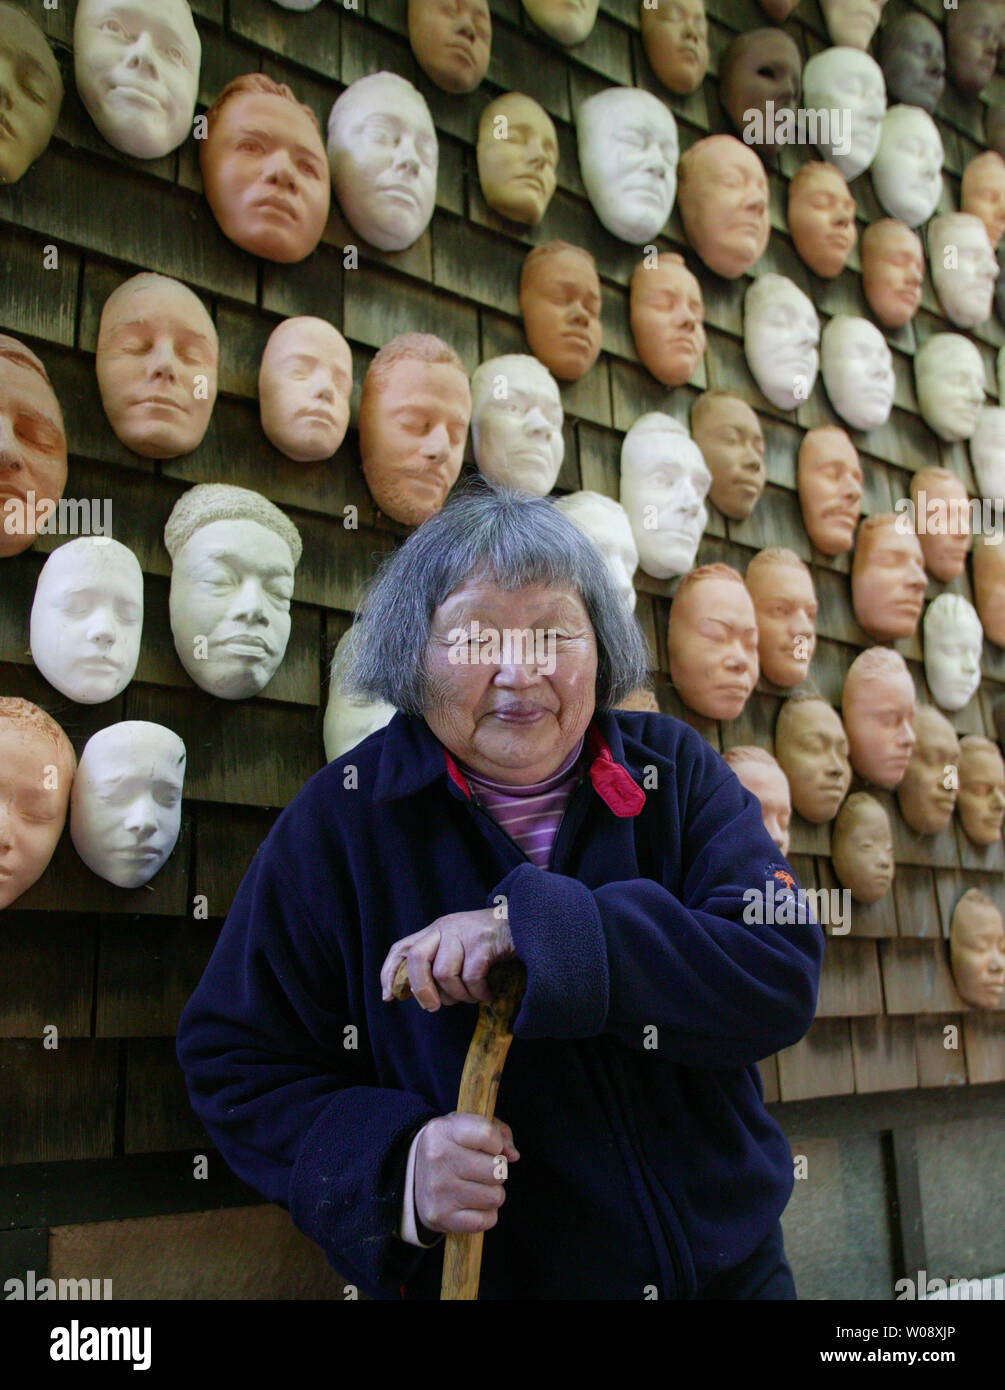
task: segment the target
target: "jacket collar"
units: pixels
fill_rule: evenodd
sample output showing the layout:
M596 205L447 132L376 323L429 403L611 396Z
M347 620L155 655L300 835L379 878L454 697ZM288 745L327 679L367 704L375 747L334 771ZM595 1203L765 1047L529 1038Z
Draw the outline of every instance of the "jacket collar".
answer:
M385 728L374 787L374 802L397 800L413 794L445 775L453 795L471 800L470 790L454 759L437 739L423 719L398 711ZM586 732L584 746L590 780L596 792L615 815L624 818L639 815L645 803L645 794L625 765L622 734L612 711L596 712Z

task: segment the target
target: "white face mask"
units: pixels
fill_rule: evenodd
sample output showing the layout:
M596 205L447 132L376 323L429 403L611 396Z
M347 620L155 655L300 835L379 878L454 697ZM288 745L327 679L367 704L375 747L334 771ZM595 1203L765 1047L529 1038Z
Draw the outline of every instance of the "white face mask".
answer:
M315 317L297 317L282 321L271 334L263 354L259 375L259 401L263 431L276 448L295 461L308 462L330 458L343 441L349 421L352 386L352 362L350 348L340 333L330 324Z
M438 141L426 101L409 82L393 74L384 72L355 81L335 102L329 115L327 149L335 194L350 225L372 245L384 251L399 251L413 244L429 225L435 201L438 165Z
M747 362L758 386L767 399L782 410L794 410L799 402L808 399L816 378L819 361L817 347L820 336L820 324L812 302L790 279L769 272L753 282L745 294L744 343Z
M1005 498L1005 407L983 407L978 415L976 427L970 442L970 457L981 495L988 498Z
M79 537L52 552L39 575L30 617L30 644L34 663L52 686L71 699L84 704L102 703L121 693L133 677L138 660L143 623L143 576L134 552L115 540L103 537Z
M181 818L181 802L186 756L185 746L176 733L160 725L143 721L128 721L109 726L95 734L85 746L71 790L70 835L79 856L97 875L122 888L136 888L148 882L164 864L177 842Z
M569 46L581 43L590 35L595 23L600 0L523 0L523 8L538 28L561 44Z
M918 107L899 105L891 108L884 119L879 148L871 167L871 180L884 211L915 229L929 219L937 208L942 192L943 145L937 126L930 115Z
M980 665L983 643L983 631L976 611L966 599L954 594L942 594L931 603L926 611L923 625L925 676L934 700L943 709L954 711L964 708L980 685L981 675Z
M594 492L582 491L557 499L555 506L565 513L594 544L601 553L613 579L629 609L634 612L636 600L633 578L639 563L639 556L628 514L619 503Z
M471 430L474 453L479 470L492 480L543 497L554 487L564 455L563 412L558 386L550 374L535 358L517 354L498 357L481 364L472 377L472 407Z
M871 165L879 147L883 119L886 109L886 91L882 71L874 59L858 49L849 47L831 47L813 56L803 69L803 107L840 114L840 131L835 131L833 117L829 123L828 140L818 146L822 154L836 165L847 181L851 181ZM850 115L850 130L846 127Z
M840 417L855 429L867 431L879 428L888 421L893 402L895 383L891 352L881 331L864 318L840 315L829 321L822 334L821 361L824 384L831 402Z
M243 699L257 694L268 684L284 657L291 627L290 606L294 584L294 565L288 544L275 531L252 520L216 520L197 529L174 555L169 602L171 626L179 659L195 683L210 693L224 699Z
M932 282L947 317L960 327L974 327L986 321L990 315L999 266L990 244L984 224L975 215L959 213L933 219L929 227L929 253Z
M922 417L934 432L943 440L950 442L968 439L973 435L985 396L983 360L975 344L960 334L934 334L915 354L915 385Z
M192 128L200 74L201 43L186 0L79 0L74 27L75 76L79 93L98 130L114 148L143 159L167 155L185 140Z
M652 577L664 579L692 569L707 519L705 501L712 479L698 448L682 425L668 416L655 412L642 416L626 435L622 446L620 500L628 515L643 570Z
M660 234L672 209L676 193L679 144L676 122L667 107L651 94L636 88L610 88L584 101L576 112L579 159L584 185L598 219L614 235L636 246Z

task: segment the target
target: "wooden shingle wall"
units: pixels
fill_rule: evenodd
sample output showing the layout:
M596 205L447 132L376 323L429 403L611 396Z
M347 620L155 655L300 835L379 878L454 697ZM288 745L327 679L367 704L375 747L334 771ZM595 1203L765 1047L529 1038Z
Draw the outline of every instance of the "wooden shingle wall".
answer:
M617 498L622 435L644 410L665 410L686 424L693 399L707 386L732 389L758 409L767 439L768 489L750 520L734 523L711 511L698 562L724 560L743 572L757 548L784 544L810 562L821 605L811 683L837 707L845 671L868 639L852 617L848 556L823 557L808 544L795 495L796 453L806 428L835 421L820 383L794 414L779 412L759 394L742 355L742 298L749 279L719 281L688 250L675 209L660 248L682 251L704 287L708 350L690 385L669 392L648 375L635 356L628 321L628 280L641 253L605 232L590 209L579 174L572 112L584 98L614 83L652 89L675 112L683 150L710 131L728 131L715 80L718 56L734 34L767 22L755 0L708 0L712 71L697 94L676 99L657 84L639 42L638 0L603 0L593 36L570 53L536 33L517 0L491 0L495 33L489 76L471 97L446 96L420 73L407 43L406 0L324 1L310 14L293 14L265 0L191 0L203 43L200 111L232 77L257 69L291 85L325 125L333 99L353 79L386 68L413 80L429 102L441 143L437 204L430 228L412 249L389 255L367 248L334 210L320 248L299 266L260 262L223 238L202 195L194 139L165 159L140 162L106 145L76 97L72 63L73 0L50 10L33 0L26 6L48 34L62 66L67 95L51 147L19 183L0 189L0 330L22 337L45 361L64 412L71 458L66 496L112 499L114 535L137 553L145 576L146 621L135 681L108 705L77 706L47 686L28 656L28 610L44 555L64 538L48 537L0 569L0 693L23 695L53 713L79 750L95 730L122 719L151 719L176 729L189 749L182 834L173 857L149 886L124 892L88 872L65 837L43 879L1 919L0 950L0 1162L23 1166L211 1149L189 1109L172 1053L178 1013L199 976L243 871L278 811L323 761L321 730L330 655L377 560L408 532L377 513L360 472L355 423L361 382L373 351L400 331L433 331L454 344L469 371L496 353L525 350L517 298L520 266L528 246L561 237L593 251L603 283L604 354L583 381L564 388L566 455L557 490L595 489ZM982 887L1003 906L1004 847L975 848L958 828L929 840L911 835L891 795L879 792L895 830L898 865L894 890L874 908L854 907L849 935L830 935L817 1021L804 1041L762 1065L767 1099L785 1102L1005 1081L1005 1037L997 1019L977 1018L960 1003L949 976L945 941L954 904L968 887ZM194 482L235 482L265 494L290 514L304 537L287 658L271 685L255 701L220 701L193 687L174 655L167 615L169 563L160 535L174 501ZM204 443L185 458L153 464L117 442L102 412L93 365L99 314L109 291L141 269L184 280L210 309L220 336L220 392ZM294 465L272 450L259 428L255 381L262 348L280 318L303 313L326 316L350 339L354 361L353 425L336 458L322 465ZM541 227L522 231L487 209L479 189L473 148L479 113L496 94L524 90L549 110L560 136L558 188ZM976 490L965 445L941 444L918 416L911 360L918 344L947 325L928 282L914 324L889 335L898 386L889 425L856 440L865 470L865 511L889 511L920 466L942 462ZM690 721L720 750L749 741L770 747L779 698L756 691L740 719L718 727L684 710L668 682L665 632L673 586L638 573L636 583L661 709ZM810 152L792 147L768 158L773 236L759 268L788 275L812 297L823 320L836 312L868 315L856 255L836 281L820 281L798 260L785 227L786 181ZM944 210L958 207L961 169L982 146L981 106L948 86L937 116L946 151ZM1005 651L985 643L981 692L952 721L959 732L995 733L991 709L1005 694ZM835 888L827 829L794 819L791 855L804 887ZM803 0L786 27L806 58L828 45L816 0ZM989 395L996 396L994 362L1005 331L995 318L970 334L983 353ZM861 230L881 214L867 173L853 183ZM927 701L920 637L895 644L908 662L921 700ZM1005 79L997 74L982 100L1002 101ZM972 599L970 571L961 579L943 587ZM46 1026L58 1028L59 1050L42 1051ZM917 5L941 22L939 0ZM193 915L197 897L207 898L208 918Z

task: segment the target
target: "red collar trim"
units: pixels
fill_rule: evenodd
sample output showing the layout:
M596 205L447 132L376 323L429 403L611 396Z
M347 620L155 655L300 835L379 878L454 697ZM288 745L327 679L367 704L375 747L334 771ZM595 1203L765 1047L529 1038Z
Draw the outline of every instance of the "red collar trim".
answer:
M595 790L615 816L622 818L631 818L640 814L645 804L645 794L624 767L614 761L608 743L592 722L586 733L586 750L590 757L589 776Z
M608 743L592 722L585 735L585 749L590 759L589 776L594 789L613 814L621 818L631 818L641 813L645 803L645 794L624 767L614 761ZM448 777L460 790L468 801L473 798L467 782L449 751L445 747L443 751Z
M468 801L472 800L472 794L466 781L451 754L447 749L443 748L444 757L448 776L462 792Z

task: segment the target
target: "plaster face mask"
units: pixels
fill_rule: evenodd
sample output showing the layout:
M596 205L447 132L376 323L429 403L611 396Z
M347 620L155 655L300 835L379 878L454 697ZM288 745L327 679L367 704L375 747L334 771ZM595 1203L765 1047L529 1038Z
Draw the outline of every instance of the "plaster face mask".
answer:
M142 272L111 293L101 314L97 343L96 370L103 407L116 437L128 448L147 458L172 458L191 452L201 443L209 423L217 388L218 342L215 328L204 306L188 288L169 278Z
M842 885L849 889L855 901L867 904L875 903L888 892L893 880L895 870L891 830L886 812L876 799L859 792L841 810L836 821L832 840L831 855L835 873Z
M695 582L676 594L671 605L667 637L671 680L681 700L694 711L714 720L738 718L758 678L757 627L752 603L744 585L713 574Z
M803 69L803 103L806 108L840 112L842 116L839 131L832 122L827 132L829 139L818 146L824 156L836 165L849 183L871 165L879 146L883 118L886 110L886 94L882 71L874 59L856 48L844 46L826 49L810 58Z
M654 693L650 689L640 688L627 696L617 707L626 711L660 713L659 705Z
M780 410L794 410L799 402L808 398L816 378L819 360L817 348L820 337L820 324L812 302L790 279L768 272L751 283L746 292L744 310L744 344L747 363L758 386L766 398Z
M698 90L708 69L709 53L704 0L656 0L656 8L642 7L640 11L642 42L649 62L660 81L671 91L678 94L686 94Z
M815 626L818 604L810 572L804 565L772 560L759 563L751 562L745 582L754 604L759 636L759 661L761 674L774 685L783 688L790 688L806 680L816 644ZM753 559L759 561L762 552Z
M901 813L908 826L918 834L932 835L948 828L955 805L960 753L958 738L948 720L934 708L926 705L918 707L915 722L917 740L903 780L897 790L897 798Z
M970 458L981 496L989 498L1005 498L1005 407L984 406L980 411L975 429L969 444Z
M918 538L913 531L901 532L897 525L899 518L888 513L883 525L860 528L852 564L852 597L854 614L861 627L878 642L906 638L915 632L921 613L926 585L923 556Z
M976 845L999 844L1005 812L1005 764L1000 753L992 742L981 739L973 744L966 738L961 740L960 783L957 801L958 814L965 833Z
M823 331L821 342L821 362L824 385L832 405L839 416L855 429L866 431L877 429L887 422L892 407L895 385L891 351L882 332L866 319L838 314L830 320Z
M352 386L352 363L350 347L340 333L325 320L311 317L298 317L285 320L274 329L263 352L258 385L262 430L277 449L293 461L310 462L331 458L342 442L348 427Z
M394 706L382 701L355 702L331 689L329 695L323 726L323 738L327 762L335 760L365 740L369 735L386 726L396 712Z
M293 593L296 556L280 533L259 521L231 517L200 524L179 544L172 538L172 565L169 610L176 651L183 666L197 686L222 699L241 699L256 695L267 685L283 660L291 628L290 605ZM184 494L172 513L173 519L189 494ZM166 535L173 525L169 518Z
M934 218L928 228L930 268L933 285L947 317L960 327L974 327L985 322L990 316L999 267L982 221L974 215L959 213Z
M775 762L769 763L742 756L743 749L738 749L730 763L740 783L757 798L761 806L763 824L783 856L788 855L790 842L789 829L792 811L788 784L784 774Z
M903 780L916 739L914 728L916 700L909 672L902 661L889 663L889 668L871 676L863 675L860 662L875 649L868 649L855 659L846 677L842 698L842 708L852 767L863 779L880 787L893 789Z
M592 255L560 242L531 252L525 260L521 276L520 303L526 337L534 355L561 381L579 380L596 362L602 344L601 305L601 288Z
M343 212L353 229L381 251L399 251L411 245L426 231L434 208L438 167L438 142L428 107L420 93L404 79L386 71L356 80L334 103L328 121L327 149L333 187Z
M965 487L955 475L946 476L947 470L921 470L911 481L911 499L915 507L915 526L928 572L944 584L962 575L971 543L969 498Z
M788 780L793 806L802 817L812 823L824 823L833 819L850 786L852 775L848 754L848 742L841 720L831 706L819 699L787 700L782 706L775 735L776 756Z
M723 106L737 132L756 134L758 129L750 114L757 112L761 114L763 139L750 139L749 143L768 148L774 147L774 113L797 108L800 96L802 59L798 47L789 35L777 28L762 28L742 33L732 40L720 62L719 72L720 94Z
M732 519L741 520L749 516L763 493L766 479L764 438L759 419L753 410L738 397L726 394L710 396L706 393L696 402L691 415L692 437L699 448L711 476L709 497L722 514Z
M497 482L540 496L546 496L555 485L564 455L563 410L557 384L543 365L527 355L504 355L481 364L472 377L472 436L475 459L481 474Z
M630 611L635 611L636 595L632 579L640 561L629 518L624 508L612 499L592 491L580 491L556 500L555 505L587 535L600 552L621 595Z
M38 578L30 620L30 647L36 667L56 690L81 704L102 703L121 693L133 678L139 655L143 615L143 582L141 569L133 552L115 540L103 537L81 537L57 548L48 558Z
M75 760L70 742L56 722L29 701L14 697L0 697L0 910L11 904L40 878L51 860L65 823Z
M26 13L10 4L0 3L0 88L5 98L0 134L0 184L16 182L47 147L57 121L63 97L63 84L58 64L40 28Z
M857 239L855 200L850 193L843 177L834 165L815 161L804 166L789 185L788 224L797 251L803 261L817 274L825 278L833 278L843 270Z
M557 135L551 119L538 103L521 93L511 92L498 98L485 108L479 121L477 159L480 186L487 205L509 220L530 226L537 226L543 218L555 190L558 155Z
M974 592L977 610L986 637L1001 647L1005 648L1005 544L983 541L975 545L973 559Z
M941 31L928 16L912 10L894 18L881 30L881 63L889 99L917 106L933 115L945 88L945 50Z
M419 525L440 510L460 472L471 414L471 395L467 377L461 366L448 361L427 362L416 356L403 355L376 378L371 367L361 400L359 424L360 451L366 483L382 512L405 525Z
M968 601L959 595L943 593L928 606L924 621L924 659L926 680L935 702L944 709L954 711L963 709L979 687L981 679L980 664L983 646L983 631L976 611Z
M863 486L863 474L857 451L845 431L835 427L824 426L808 431L800 447L797 471L798 492L805 529L816 549L826 555L836 555L850 551L860 515Z
M959 7L948 12L946 21L948 70L954 85L968 95L975 96L981 92L993 76L1002 44L1002 19L1000 6L991 0L960 0Z
M867 50L879 24L887 0L820 0L823 15L832 44Z
M961 211L976 216L984 223L992 247L996 249L1005 231L1005 159L995 151L985 151L970 161L964 170L961 188Z
M375 701L345 694L339 687L338 677L353 640L351 627L339 641L335 652L323 725L323 737L326 759L330 762L346 753L374 732L387 725L396 712L394 706L384 701Z
M676 122L668 108L654 96L637 88L609 88L581 102L575 114L579 160L583 182L598 220L615 236L636 246L648 242L663 230L676 197L679 144Z
M470 93L476 89L484 77L489 63L492 32L491 17L487 0L408 0L408 31L413 54L426 75L441 89L453 94Z
M768 182L764 167L756 153L731 135L711 135L699 141L686 152L680 164L680 208L685 234L702 261L723 278L736 279L764 255L770 235Z
M637 265L632 277L630 293L630 319L634 342L640 358L652 375L666 386L681 386L690 379L705 350L704 307L700 284L685 266L681 256L664 252L650 269L644 260Z
M62 414L43 364L32 351L16 339L0 333L0 560L22 552L34 543L38 518L36 509L39 503L56 503L62 495L67 475L67 452ZM20 516L25 524L14 525Z
M571 46L583 42L592 31L596 20L599 0L523 0L523 8L538 28L561 44Z
M985 379L983 361L976 345L962 335L945 333L933 335L915 353L914 365L916 390L922 417L939 438L951 442L968 439L973 435L985 396Z
M328 218L331 197L327 161L316 120L293 96L254 89L255 73L244 80L253 85L250 90L238 90L212 111L207 137L200 142L199 159L207 200L223 234L242 249L277 263L293 263L303 260L318 246Z
M942 193L942 171L944 154L941 136L931 116L915 106L900 105L889 108L884 119L879 147L871 167L871 179L879 202L887 213L914 229L927 221L935 211Z
M952 972L960 998L977 1008L996 1009L1000 1007L1005 983L1005 930L1001 914L992 901L977 890L970 890L960 901L954 912L951 925L950 944Z
M186 752L184 743L170 728L144 721L126 721L109 726L93 735L84 748L71 793L70 832L77 854L94 873L121 888L136 888L148 882L158 872L174 849L179 833Z
M655 578L662 579L687 572L693 565L707 518L705 502L711 479L700 452L681 424L666 415L654 412L642 416L627 433L622 446L620 500L629 516L643 571Z
M861 251L863 291L870 308L880 323L889 328L902 327L912 319L920 306L924 273L924 254L920 237L902 223L891 219L883 219L868 226L863 237Z
M97 128L112 147L141 159L165 156L184 141L192 129L200 73L201 43L186 0L80 0L76 12L73 41L76 85L81 98Z

